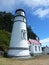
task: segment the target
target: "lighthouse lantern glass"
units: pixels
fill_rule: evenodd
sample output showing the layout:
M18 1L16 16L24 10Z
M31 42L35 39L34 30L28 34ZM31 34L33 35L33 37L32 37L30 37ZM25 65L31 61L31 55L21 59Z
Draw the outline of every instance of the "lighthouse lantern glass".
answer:
M17 15L21 15L25 16L25 13L23 11L19 11L18 10Z

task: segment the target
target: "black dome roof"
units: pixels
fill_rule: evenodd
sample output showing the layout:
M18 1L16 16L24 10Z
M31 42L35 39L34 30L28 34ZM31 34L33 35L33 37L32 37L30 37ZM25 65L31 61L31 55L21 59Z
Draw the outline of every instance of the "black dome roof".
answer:
M19 11L23 11L24 13L26 12L22 9L17 9L16 12Z

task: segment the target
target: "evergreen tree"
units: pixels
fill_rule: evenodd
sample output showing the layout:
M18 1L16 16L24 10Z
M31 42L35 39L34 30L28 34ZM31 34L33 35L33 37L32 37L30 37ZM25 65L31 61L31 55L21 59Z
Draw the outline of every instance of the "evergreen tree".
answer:
M32 39L36 39L37 35L32 31L31 26L27 26L27 31L28 39L31 38Z

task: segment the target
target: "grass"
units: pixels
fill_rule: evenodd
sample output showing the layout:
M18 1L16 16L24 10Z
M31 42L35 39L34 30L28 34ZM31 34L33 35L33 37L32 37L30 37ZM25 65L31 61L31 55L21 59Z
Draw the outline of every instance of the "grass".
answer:
M49 55L43 55L41 56L32 57L31 59L24 60L22 59L16 59L8 58L0 57L0 65L49 65Z
M10 35L12 35L8 32L3 30L0 30L0 46L1 46L6 49L8 48L10 40Z

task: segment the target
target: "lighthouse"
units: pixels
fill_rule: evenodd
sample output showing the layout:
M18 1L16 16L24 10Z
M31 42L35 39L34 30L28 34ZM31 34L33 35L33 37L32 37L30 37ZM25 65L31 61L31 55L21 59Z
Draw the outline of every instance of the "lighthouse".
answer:
M10 43L10 45L8 51L8 56L11 57L25 58L29 58L30 56L29 51L29 47L27 41L27 34L26 23L27 21L26 20L25 11L23 9L20 9L16 10L16 15L14 19L12 33Z

